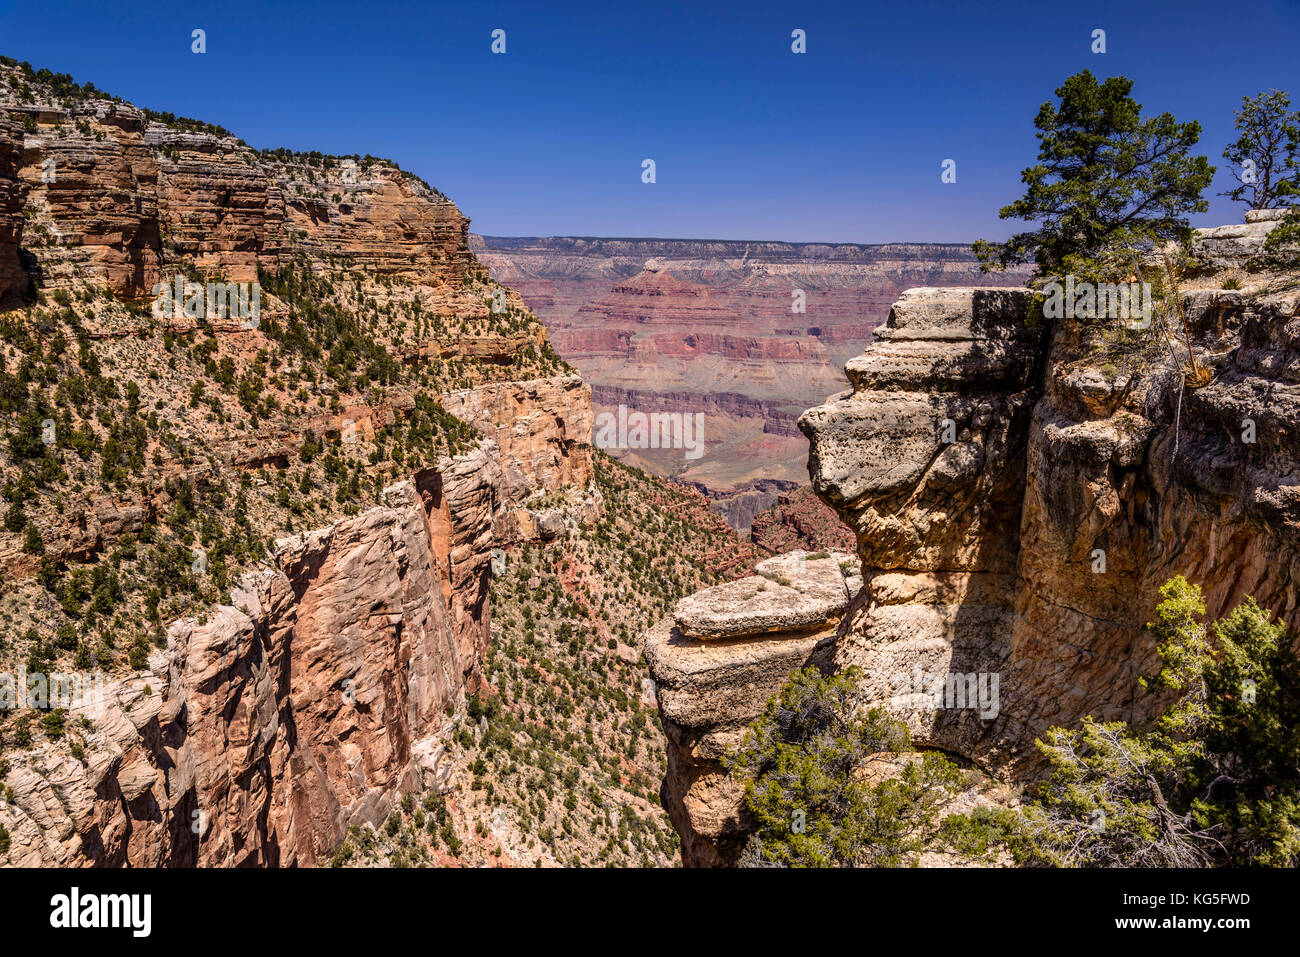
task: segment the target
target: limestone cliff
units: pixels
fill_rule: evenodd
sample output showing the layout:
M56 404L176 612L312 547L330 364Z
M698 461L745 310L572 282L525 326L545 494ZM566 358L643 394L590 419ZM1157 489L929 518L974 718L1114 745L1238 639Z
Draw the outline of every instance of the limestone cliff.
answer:
M814 489L855 533L863 584L836 630L814 657L827 668L859 667L873 699L908 723L918 743L959 754L1004 780L1030 780L1042 769L1033 741L1052 725L1075 726L1083 715L1144 723L1160 704L1137 685L1154 667L1154 641L1146 631L1162 582L1179 573L1203 586L1211 616L1221 615L1248 594L1295 629L1300 627L1300 304L1294 292L1201 290L1183 294L1195 351L1214 373L1204 388L1185 387L1180 364L1163 341L1134 339L1118 349L1077 324L1035 318L1027 292L999 289L918 289L905 292L867 350L845 366L852 389L805 413L799 424L811 441L809 469ZM669 694L660 697L670 746L670 771L663 788L689 864L728 863L743 836L739 797L720 774L710 779L711 801L694 800L696 742L679 734ZM718 685L710 693L722 703L743 692L764 696L782 676L768 673L760 686L737 672L750 660L747 648L716 646L698 668ZM663 643L661 624L646 640L652 675L671 683L675 671L652 652ZM756 713L753 700L713 721L744 720ZM803 649L791 656L779 669L800 663Z
M920 741L953 750L1003 774L1031 773L1038 760L1032 740L1052 725L1074 726L1083 715L1143 722L1158 704L1136 682L1154 666L1154 642L1141 628L1153 612L1159 585L1176 573L1202 584L1216 617L1250 594L1294 627L1300 622L1296 581L1300 581L1300 446L1296 431L1300 386L1294 371L1300 334L1294 294L1248 296L1239 292L1188 292L1185 301L1198 353L1209 357L1215 376L1205 388L1183 389L1180 373L1164 353L1142 364L1119 366L1092 356L1084 330L1063 322L1045 339L1025 323L1025 297L974 291L958 294L915 290L897 303L879 346L849 365L853 394L805 414L815 489L856 531L866 586L863 600L845 622L836 644L837 665L857 664L910 722ZM999 706L993 718L973 709L919 707L888 684L918 666L926 676L979 673L999 675ZM897 379L890 366L894 345L917 325L917 305L938 295L948 306L929 323L939 346L911 379ZM955 441L945 441L944 418L956 423Z

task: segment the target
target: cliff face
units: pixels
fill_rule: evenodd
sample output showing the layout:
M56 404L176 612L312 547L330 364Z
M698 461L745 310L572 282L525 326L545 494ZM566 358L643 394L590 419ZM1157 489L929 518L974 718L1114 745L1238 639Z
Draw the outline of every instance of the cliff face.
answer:
M812 488L854 531L863 578L834 634L814 650L785 646L793 654L758 684L740 672L752 656L743 643L710 645L693 681L709 680L719 726L752 719L761 698L805 660L836 670L858 665L871 698L908 724L918 744L954 751L1004 780L1030 780L1042 770L1033 741L1053 725L1074 727L1084 715L1143 724L1161 705L1137 683L1155 668L1154 641L1142 626L1152 618L1160 584L1179 573L1203 586L1210 615L1221 616L1248 594L1296 630L1300 625L1300 305L1294 294L1192 290L1183 295L1197 355L1214 371L1208 386L1187 389L1162 340L1143 356L1100 353L1097 341L1074 323L1032 320L1026 292L989 289L916 289L903 294L869 348L845 367L852 389L805 413L799 424L809 438ZM733 862L745 828L739 793L712 762L708 802L695 798L699 745L684 734L670 694L660 694L670 755L664 798L682 834L685 864L712 865ZM664 622L647 636L647 658L655 678L673 686L677 668L655 649L671 645Z
M24 187L17 174L22 162L22 138L20 125L6 118L0 118L0 306L11 306L26 285L28 279L19 262L18 248L22 238Z
M857 538L867 597L853 612L853 625L836 645L837 664L858 663L881 699L894 699L898 676L959 674L1002 672L1014 608L1028 431L1040 379L1042 325L1027 326L1028 295L1014 290L910 290L895 305L875 344L845 367L853 391L805 414L800 423L813 441L808 465L815 492L840 513ZM967 754L986 730L974 711L954 710L909 717L919 741L937 743L933 723L949 724L942 743Z
M723 767L722 758L738 746L748 724L758 717L792 672L814 659L824 660L825 647L852 593L860 586L847 555L817 557L798 551L759 562L754 575L704 590L679 602L673 615L648 630L642 648L653 681L667 744L667 767L660 798L682 840L682 862L688 866L716 867L734 864L744 846L749 824L742 807L743 789Z
M318 864L355 824L380 824L405 793L449 786L448 732L464 718L466 695L488 690L483 668L491 637L489 583L493 552L602 515L592 467L590 390L551 351L543 326L481 268L467 248L467 219L439 192L384 160L253 150L220 129L189 120L151 118L137 107L0 60L0 299L9 312L0 375L13 398L0 417L0 478L13 497L0 538L0 677L26 670L107 677L107 692L57 713L26 703L0 714L1 775L15 799L0 806L13 864L278 866ZM161 318L144 307L156 284L178 276L260 284L261 325L205 312Z
M1295 298L1195 291L1185 296L1199 355L1210 355L1215 374L1208 387L1180 392L1180 377L1165 358L1125 370L1091 357L1082 329L1062 323L1045 342L1024 323L1026 301L1019 295L919 290L899 301L878 344L848 365L853 394L808 412L800 423L811 438L814 488L857 532L866 588L860 604L844 622L834 650L837 665L860 664L879 695L908 720L920 741L952 749L1001 774L1033 773L1038 760L1032 740L1052 725L1074 726L1083 715L1143 723L1159 704L1136 681L1155 666L1153 641L1141 628L1152 616L1160 584L1177 573L1204 585L1210 615L1222 615L1248 594L1295 627L1300 621L1297 588L1300 554L1300 448L1295 425L1300 386L1294 371L1298 332ZM897 691L898 679L918 668L926 679L973 673L999 677L998 713L928 706ZM919 324L945 345L922 357L906 341ZM917 358L917 376L900 376L895 367L900 350ZM946 306L918 324L918 304L938 296ZM955 421L957 441L945 442L940 419Z
M335 525L279 543L272 567L244 576L225 605L205 620L182 620L171 627L167 651L154 655L147 670L109 686L99 700L71 711L68 720L91 719L84 762L47 747L14 758L7 781L16 797L3 816L14 841L10 860L21 865L239 866L310 865L329 853L352 824L381 822L401 793L446 777L443 737L481 666L486 637L487 552L492 516L485 493L495 476L492 459L478 451L385 491L387 504Z
M633 410L703 413L707 455L686 461L679 452L614 451L623 460L704 488L736 528L748 528L754 514L772 503L778 494L804 482L807 443L795 425L800 412L840 388L839 368L865 345L897 296L909 286L971 283L978 275L977 263L966 246L935 244L863 245L630 239L472 237L473 248L501 280L515 285L547 324L557 348L591 383L598 413L624 405Z
M468 249L468 222L453 203L415 177L383 162L256 151L222 132L180 130L152 120L131 104L92 97L74 103L54 100L19 102L14 93L22 81L17 69L0 65L0 79L8 80L0 100L29 131L16 134L22 152L17 174L25 188L31 221L22 242L39 256L45 280L56 282L78 276L126 297L145 298L164 277L162 263L175 256L185 257L203 274L229 282L253 282L259 267L274 270L290 248L320 266L342 260L372 276L386 276L413 283L459 282L474 260ZM8 147L15 128L0 134L0 184L7 180ZM7 242L4 215L0 212L0 249ZM6 187L0 185L0 211L6 209Z
M499 499L493 534L501 544L557 537L571 518L588 524L599 519L604 510L599 491L595 487L590 445L593 419L589 388L578 375L534 380L492 383L447 394L442 398L446 409L493 440L501 467L501 479L495 487ZM568 489L559 500L546 494Z

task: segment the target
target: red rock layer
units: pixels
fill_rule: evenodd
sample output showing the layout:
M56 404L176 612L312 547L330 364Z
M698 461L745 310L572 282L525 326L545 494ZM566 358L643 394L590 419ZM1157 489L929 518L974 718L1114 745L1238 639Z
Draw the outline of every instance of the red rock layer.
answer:
M486 608L495 464L478 450L388 489L385 504L339 524L280 542L273 568L248 575L211 617L174 623L167 650L152 656L148 670L110 685L100 698L70 713L90 718L84 762L49 744L33 749L11 767L6 782L13 789L10 860L15 865L285 866L318 864L343 839L350 825L383 820L402 793L439 782L451 771L444 759L444 736L467 688L477 688L488 631Z
M257 152L232 137L209 132L187 132L148 120L142 111L126 103L93 98L70 104L19 103L13 92L20 83L16 70L0 65L7 86L0 88L0 117L9 116L0 135L0 289L23 281L13 273L15 257L1 251L16 241L14 174L27 186L26 206L32 219L23 242L38 254L46 281L86 279L127 297L145 298L161 278L160 263L182 255L193 260L204 274L230 282L254 281L259 268L275 269L287 253L302 254L314 265L344 261L364 270L426 284L459 283L474 260L468 246L468 221L452 202L418 179L385 162ZM23 150L19 162L12 157L15 138ZM25 135L15 132L22 120L29 126Z

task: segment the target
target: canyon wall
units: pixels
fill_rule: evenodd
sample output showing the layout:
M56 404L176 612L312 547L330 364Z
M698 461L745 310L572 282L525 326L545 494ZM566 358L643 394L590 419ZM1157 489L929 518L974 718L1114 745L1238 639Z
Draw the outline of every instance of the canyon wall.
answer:
M148 297L156 282L167 280L161 264L175 256L187 257L202 274L230 282L255 281L259 268L274 270L290 251L321 268L341 263L378 275L424 284L459 283L474 261L468 246L468 221L447 197L386 161L254 150L224 131L178 129L153 120L132 104L100 98L22 101L15 94L23 81L18 69L0 63L0 101L16 128L22 156L18 171L31 219L22 242L38 256L44 279L56 282L79 278L133 299ZM0 278L5 275L9 186L5 185L15 127L0 129Z
M190 536L167 555L202 583L165 589L155 646L124 646L77 603L59 620L73 644L53 650L37 627L4 646L6 675L41 648L71 674L111 674L104 690L58 714L24 702L5 726L1 822L11 836L7 862L20 865L283 866L320 864L355 824L380 825L402 795L448 781L447 734L464 718L466 696L480 691L490 636L489 580L494 551L513 543L555 537L574 521L595 521L603 507L592 477L590 390L551 353L543 326L524 310L517 292L494 284L468 250L468 221L448 198L387 160L253 150L218 127L148 112L68 84L59 89L0 60L0 303L16 307L32 285L41 299L12 314L27 348L25 325L74 323L73 380L105 381L98 422L139 426L137 460L126 477L110 478L109 441L85 421L78 451L41 440L33 454L76 472L51 469L21 515L38 548L10 525L0 534L3 597L52 634L60 584L94 574L113 579L118 627L143 642L136 569L137 545L167 538L183 491L206 523L247 526L258 547L221 555L221 578L190 564ZM266 284L261 311L277 328L172 315L164 326L142 308L156 285L177 276ZM28 462L12 450L30 438L6 411L7 438L0 456L7 488ZM313 529L276 541L262 565L250 566L274 534ZM58 407L60 441L78 421ZM11 348L0 372L12 376L22 350ZM273 283L264 273L293 265Z
M849 365L852 395L808 412L800 422L812 440L813 487L856 530L866 585L864 599L842 625L834 661L861 666L879 697L895 706L921 742L957 751L1000 775L1033 775L1041 763L1032 741L1052 725L1074 726L1083 715L1143 724L1161 704L1137 685L1155 667L1154 642L1141 626L1152 618L1160 584L1179 573L1204 587L1211 616L1222 615L1249 594L1293 628L1300 626L1300 444L1298 440L1300 319L1293 294L1258 295L1204 290L1184 295L1195 346L1214 374L1204 388L1187 389L1164 347L1141 364L1099 352L1085 329L1066 321L1041 340L1042 320L1027 326L1025 297L977 290L954 294L922 290L900 299L879 345ZM920 357L921 378L900 380L891 369L894 346L916 324L917 302L938 295L950 305L934 318L935 335L960 343L957 354ZM997 715L925 703L925 690L906 680L919 667L924 682L941 682L951 673L999 676ZM890 414L890 435L864 423L878 415L885 394L900 391L906 407L921 403L919 415ZM933 408L934 398L964 387L978 404ZM969 327L998 343L961 343ZM945 441L942 419L956 420L956 441Z
M755 513L773 503L778 495L804 483L807 442L795 426L800 412L841 388L841 365L862 349L898 294L912 285L964 285L979 276L971 250L956 244L894 244L878 245L635 239L473 237L470 245L498 279L515 287L547 325L556 348L591 384L597 413L628 406L630 410L703 413L706 455L688 461L679 450L612 450L618 457L659 474L670 475L705 490L736 528L748 528ZM1024 278L1018 272L999 279L1014 285Z
M1295 294L1192 289L1183 296L1197 355L1213 372L1207 386L1189 388L1163 340L1121 337L1119 350L1069 320L1047 324L1023 291L999 289L914 289L901 296L872 344L845 367L852 389L805 413L799 424L811 440L809 470L815 491L855 533L863 581L834 633L811 655L793 654L790 665L811 660L827 668L860 667L869 696L908 724L918 743L964 756L995 777L1031 781L1043 768L1033 741L1053 725L1074 727L1083 716L1144 724L1162 704L1137 683L1157 666L1153 639L1142 626L1152 618L1161 583L1178 573L1203 586L1210 615L1221 616L1247 595L1300 631L1300 303ZM683 838L686 864L730 864L743 840L744 820L736 788L715 777L708 806L691 802L693 745L672 731L670 709L662 704L671 757L663 794ZM757 689L752 681L730 676L751 657L745 647L716 644L700 670L719 685L711 693L725 703ZM674 678L652 653L665 624L647 636L647 659L657 680ZM757 711L749 699L714 721L749 720ZM704 642L677 641L705 655Z
M809 485L788 493L782 493L773 505L754 516L751 532L751 542L765 553L773 555L800 549L813 552L825 550L847 552L855 548L855 538L836 512L816 497Z
M24 185L17 174L22 164L22 137L20 124L8 118L0 118L0 307L13 305L27 284L27 277L20 264L18 251L22 238L24 194Z
M167 648L151 656L148 668L108 687L68 713L68 722L91 721L80 758L48 745L12 755L6 781L15 796L0 812L12 840L9 860L18 865L285 866L319 864L354 824L380 824L401 794L447 777L444 737L479 677L488 634L487 593L494 461L480 449L387 489L383 505L329 527L279 542L271 566L250 573L232 590L231 604L170 626Z
M491 383L442 395L444 408L492 439L502 478L495 484L498 506L493 531L499 544L557 537L570 519L591 524L603 515L603 502L594 483L591 443L593 417L590 388L577 375L532 380ZM566 489L560 497L552 494Z

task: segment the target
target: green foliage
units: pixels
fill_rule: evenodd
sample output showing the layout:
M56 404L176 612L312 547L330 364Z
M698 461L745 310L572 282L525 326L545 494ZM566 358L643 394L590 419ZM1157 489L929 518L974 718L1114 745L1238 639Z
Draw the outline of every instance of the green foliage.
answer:
M870 767L911 749L907 728L878 708L864 708L857 669L826 677L811 667L796 672L746 733L739 750L725 761L731 772L745 782L745 806L757 825L741 860L748 866L895 866L915 864L926 844L937 836L937 812L961 787L961 771L935 751L905 760L900 773L873 782Z
M1264 264L1278 268L1300 268L1300 206L1292 206L1283 219L1269 234L1265 241L1261 258Z
M1134 731L1121 722L1098 722L1085 717L1079 730L1052 729L1038 744L1052 772L1022 812L965 821L970 833L982 828L987 841L1004 845L1020 863L1065 866L1187 866L1242 865L1293 866L1300 862L1300 672L1290 635L1249 597L1213 625L1213 641L1202 621L1206 610L1199 587L1178 575L1163 586L1155 621L1149 624L1163 667L1143 684L1172 700L1149 731Z
M980 240L973 247L985 270L1030 262L1036 262L1040 276L1074 274L1098 280L1129 272L1134 252L1171 240L1186 242L1191 234L1186 214L1209 209L1201 195L1215 173L1205 156L1191 156L1189 151L1200 139L1198 122L1179 123L1169 112L1143 118L1140 105L1130 95L1132 80L1115 76L1100 83L1086 70L1068 78L1056 92L1060 104L1044 103L1034 121L1039 142L1039 163L1021 172L1027 191L1022 198L1000 210L1000 216L1034 222L1037 228L1016 234L1001 245Z
M1242 106L1235 114L1239 137L1225 148L1223 155L1231 164L1230 170L1238 185L1222 194L1253 209L1272 208L1287 198L1300 196L1300 112L1291 112L1289 96L1284 92L1273 90L1252 97L1243 97Z

